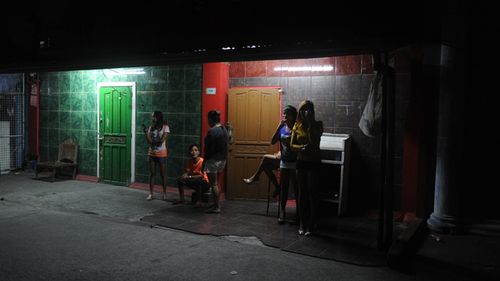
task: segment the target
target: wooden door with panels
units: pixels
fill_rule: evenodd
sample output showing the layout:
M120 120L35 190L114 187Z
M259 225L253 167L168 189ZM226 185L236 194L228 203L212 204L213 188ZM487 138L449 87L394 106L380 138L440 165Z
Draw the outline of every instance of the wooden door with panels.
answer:
M99 164L99 175L100 181L110 184L121 185L126 185L130 184L131 178L131 143L132 133L131 129L132 99L132 87L126 86L105 86L99 88Z
M248 178L256 171L264 154L271 154L277 152L280 147L276 144L271 146L271 139L281 118L280 88L276 87L250 88L243 87L239 88L231 88L228 92L228 121L233 127L233 142L230 146L227 170L227 179L226 198L231 199L262 199L267 198L268 184L268 179L265 173L261 174L259 183L250 185L244 183L242 178ZM275 189L271 183L271 192Z

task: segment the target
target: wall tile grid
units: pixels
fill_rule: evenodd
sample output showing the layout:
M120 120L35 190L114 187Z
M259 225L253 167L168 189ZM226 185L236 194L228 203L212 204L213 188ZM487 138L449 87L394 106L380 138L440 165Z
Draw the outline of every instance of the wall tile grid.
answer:
M378 198L377 192L380 181L380 138L369 138L362 133L358 126L369 92L371 80L374 76L371 54L352 56L319 58L309 59L242 62L233 62L230 66L230 87L247 86L281 86L284 92L283 99L283 105L290 104L297 107L302 100L308 99L314 102L317 120L323 121L325 132L351 134L353 141L353 147L350 183L352 196L362 200L353 200L354 205L362 205L370 207L377 207L377 202L371 198ZM404 119L398 114L396 122L397 151L395 160L397 169L400 169L401 155L402 131ZM404 80L403 76L398 76L396 80L397 85L397 95L403 95L409 91L409 84L399 82ZM334 68L328 71L305 71L303 67L320 66L329 66ZM278 67L297 67L284 71L276 71ZM401 179L395 179L396 189L400 189ZM405 104L401 102L397 102L398 107ZM405 112L399 108L398 113ZM400 171L395 173L401 175ZM368 175L362 177L358 175ZM398 207L399 202L395 202Z
M7 132L1 131L10 135L10 137L6 139L0 139L0 167L1 172L11 169L23 168L25 158L24 153L29 152L22 149L28 139L27 137L29 134L26 127L24 128L25 132L22 131L24 118L23 117L24 110L22 110L23 98L25 104L29 101L25 95L23 95L23 73L14 73L10 74L0 74L0 123L9 122L10 126L10 132L7 128Z
M147 146L141 124L149 125L151 121L151 113L156 110L161 110L171 130L168 141L169 155L167 164L168 184L175 185L175 180L182 170L183 164L187 158L186 147L193 142L199 143L201 131L200 121L201 105L201 65L177 65L171 66L146 67L144 75L111 75L105 70L50 72L40 74L42 82L41 96L41 159L53 161L56 156L59 143L69 137L75 138L80 145L79 174L97 176L96 166L97 160L97 110L96 95L98 82L136 82L136 182L147 183L149 173L147 151Z

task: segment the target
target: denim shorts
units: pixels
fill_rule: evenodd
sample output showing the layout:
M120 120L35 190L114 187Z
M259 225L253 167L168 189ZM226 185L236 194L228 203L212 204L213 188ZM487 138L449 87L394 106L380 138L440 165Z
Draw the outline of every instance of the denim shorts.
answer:
M149 162L153 161L153 162L161 164L166 164L167 162L167 157L163 157L149 156Z
M204 171L208 173L216 173L220 172L224 170L226 164L226 160L207 160L205 164L205 168Z
M284 162L282 159L280 162L280 168L283 169L296 169L296 162Z

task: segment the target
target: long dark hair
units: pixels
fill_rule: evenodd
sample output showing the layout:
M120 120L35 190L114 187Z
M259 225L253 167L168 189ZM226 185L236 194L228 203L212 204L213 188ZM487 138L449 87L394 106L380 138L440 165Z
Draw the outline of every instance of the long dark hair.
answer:
M308 127L310 124L307 123L309 122L303 122L307 120L306 119L304 115L304 111L306 110L310 110L311 112L311 119L313 119L309 121L315 122L315 117L314 104L309 100L305 100L303 101L302 101L299 107L297 119L297 122L302 123L304 127Z
M156 128L158 129L162 127L163 125L163 113L160 111L154 111L153 115L156 119L156 123L154 124L153 124L155 129Z
M290 114L294 122L296 121L298 112L297 113L297 109L293 106L291 105L287 105L283 110L283 113L286 114Z

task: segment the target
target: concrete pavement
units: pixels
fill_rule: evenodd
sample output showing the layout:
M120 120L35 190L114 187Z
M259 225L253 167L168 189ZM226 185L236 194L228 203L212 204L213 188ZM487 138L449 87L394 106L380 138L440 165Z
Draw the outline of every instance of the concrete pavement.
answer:
M52 183L33 179L29 173L0 175L0 280L216 280L476 280L471 276L429 263L420 263L414 273L408 274L397 272L387 267L363 267L291 253L264 246L253 238L237 237L216 237L208 235L198 235L169 229L152 227L140 221L141 217L172 205L161 200L145 201L147 192L125 187L71 180Z

